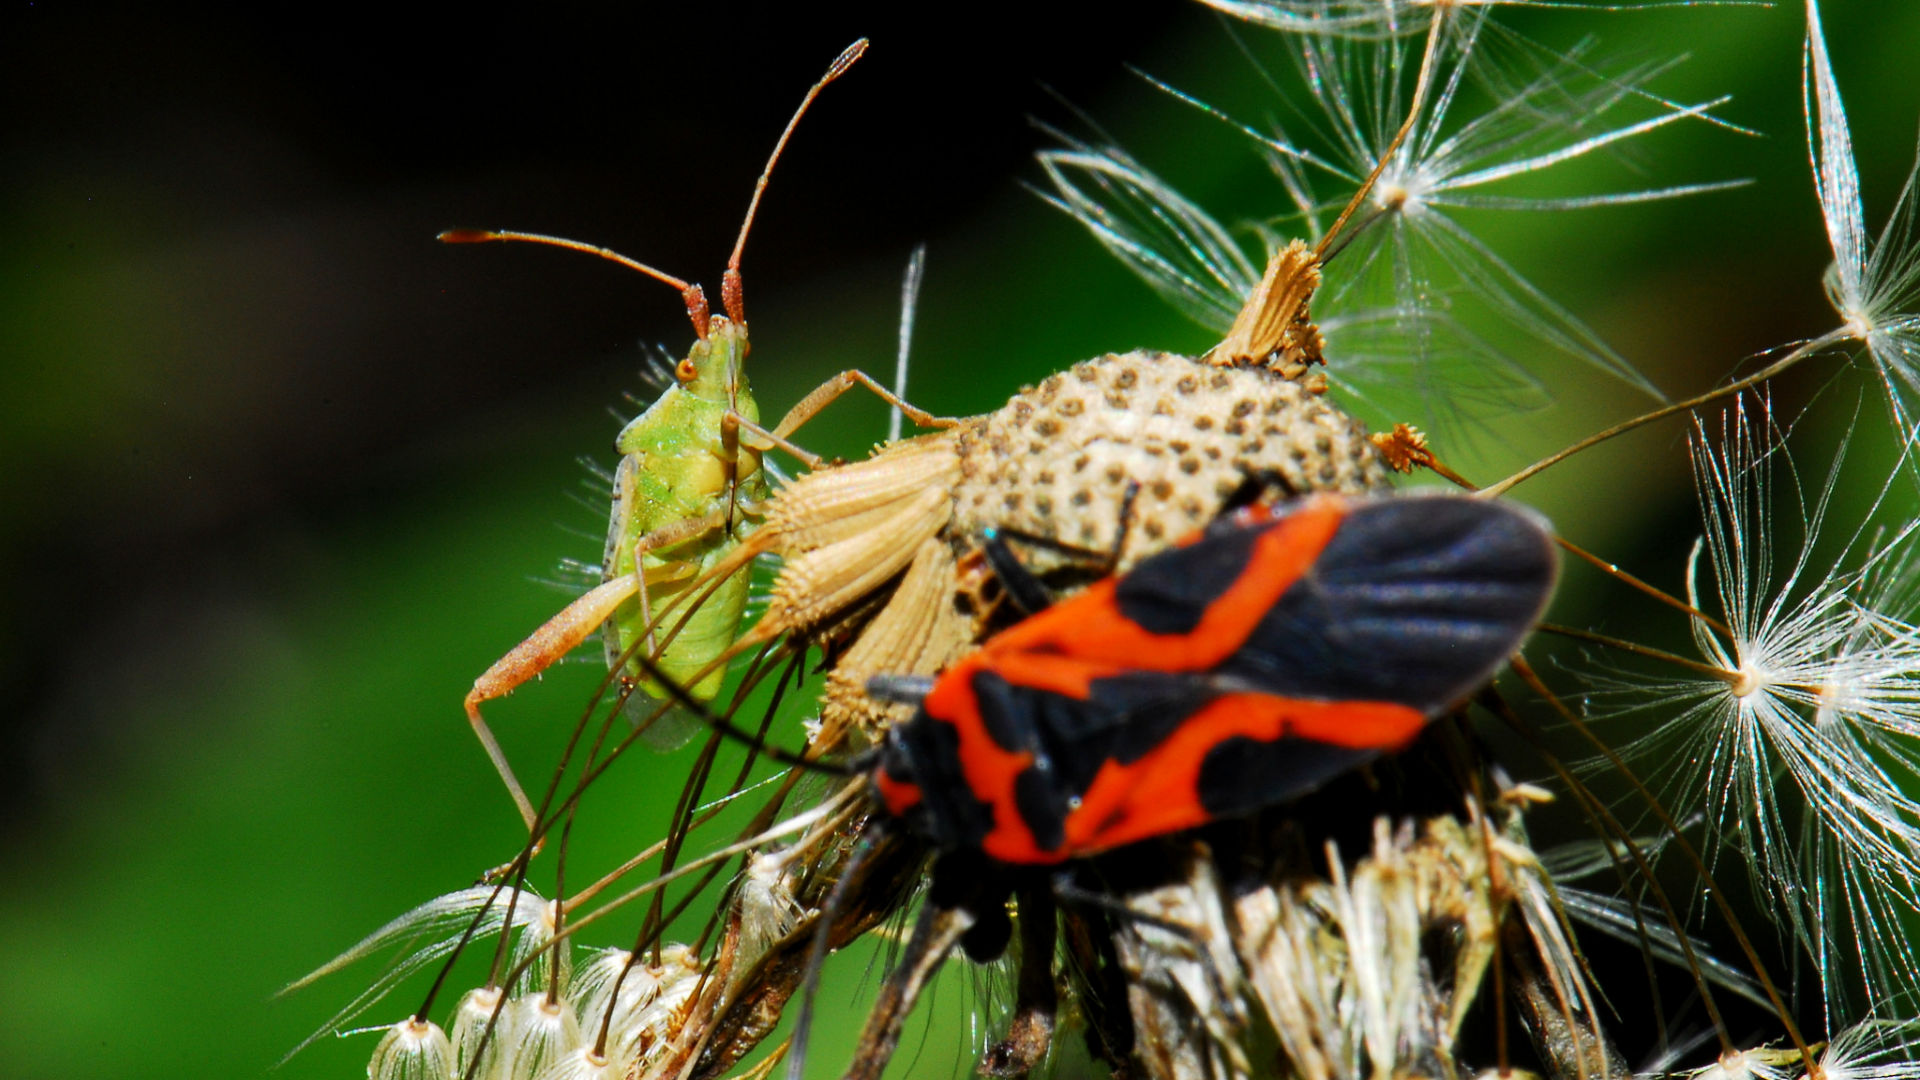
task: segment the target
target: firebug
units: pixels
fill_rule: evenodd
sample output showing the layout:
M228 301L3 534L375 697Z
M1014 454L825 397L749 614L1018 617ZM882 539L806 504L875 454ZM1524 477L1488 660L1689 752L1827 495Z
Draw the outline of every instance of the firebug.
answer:
M1318 495L1271 506L1242 507L1122 575L1107 578L999 633L928 685L875 680L870 693L919 699L915 717L889 732L870 777L888 812L945 851L976 850L1001 864L1051 865L1287 801L1380 754L1404 747L1432 720L1485 682L1527 636L1551 595L1558 563L1548 528L1534 515L1510 504L1458 496L1363 499Z

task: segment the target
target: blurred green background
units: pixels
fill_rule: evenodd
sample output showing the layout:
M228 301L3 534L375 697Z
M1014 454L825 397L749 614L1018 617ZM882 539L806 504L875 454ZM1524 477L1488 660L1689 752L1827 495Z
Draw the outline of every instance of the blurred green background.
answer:
M588 258L531 249L439 247L431 238L447 225L527 228L590 239L715 286L753 175L800 93L842 45L868 34L873 52L809 116L774 182L745 262L758 398L774 414L840 367L891 370L900 273L915 242L929 244L910 395L935 413L976 414L1073 360L1138 346L1198 352L1214 339L1163 306L1066 218L1019 188L1043 139L1024 118L1071 122L1070 102L1224 218L1276 212L1280 193L1247 146L1125 73L1129 62L1260 123L1266 110L1221 23L1197 5L986 4L908 12L905 5L633 5L499 16L446 7L408 17L317 7L234 12L50 3L0 17L5 159L0 206L0 579L6 582L0 661L9 697L0 760L0 1072L14 1078L259 1076L358 988L352 973L278 1002L271 993L390 917L510 856L520 827L458 710L471 678L565 600L540 580L562 556L597 560L604 515L575 458L605 462L647 342L682 351L688 330L672 292ZM1605 182L1639 171L1649 185L1752 176L1754 186L1690 201L1555 215L1466 215L1480 235L1676 396L1708 386L1751 353L1831 326L1818 281L1829 258L1807 171L1799 108L1801 9L1518 12L1508 22L1559 48L1590 32L1629 57L1694 54L1654 88L1681 101L1736 94L1719 113L1762 137L1682 125L1587 171ZM1520 491L1571 536L1672 587L1695 528L1677 423L1607 446ZM1826 26L1851 114L1871 224L1883 221L1914 154L1920 9L1897 0L1834 2ZM1485 479L1640 407L1633 394L1561 367L1543 368L1560 401L1447 456ZM685 761L637 754L595 804L602 833L581 859L612 859L658 832ZM490 714L515 760L543 763L601 672L583 661L552 673ZM923 1050L912 1030L893 1076L967 1070L965 978L941 993ZM844 1003L866 960L854 956L830 973L812 1074L833 1075L860 1017ZM860 399L806 429L810 448L855 456L883 435L884 412ZM359 1075L374 1041L321 1041L279 1070L287 1077ZM1863 380L1827 365L1777 388L1784 405L1827 385L1840 424ZM1606 594L1576 575L1563 602L1577 622ZM411 987L368 1018L388 1022L414 1006ZM1542 186L1583 191L1575 171Z

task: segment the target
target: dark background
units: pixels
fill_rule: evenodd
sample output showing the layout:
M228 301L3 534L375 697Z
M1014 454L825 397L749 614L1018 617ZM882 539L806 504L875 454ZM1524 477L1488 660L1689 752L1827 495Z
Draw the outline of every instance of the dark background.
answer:
M1211 336L1164 309L1069 221L1018 187L1038 178L1031 114L1064 123L1078 105L1224 215L1270 213L1278 192L1243 145L1126 74L1126 62L1262 116L1232 42L1205 10L1187 4L633 5L492 15L467 8L226 10L52 3L12 7L0 21L0 411L0 686L0 838L0 1037L13 1077L258 1075L349 995L358 974L273 1004L268 994L387 918L507 857L517 826L457 708L470 678L565 599L537 582L561 556L597 558L605 510L574 505L582 454L604 461L647 342L682 351L688 330L672 291L584 256L525 248L443 248L431 238L448 225L526 228L592 240L716 287L755 173L802 91L843 46L864 34L874 48L809 114L773 182L745 261L759 400L772 413L842 366L891 370L901 268L916 242L930 245L911 396L937 413L979 413L1050 370L1112 348L1204 349ZM1484 221L1484 237L1674 393L1704 387L1753 351L1830 326L1817 281L1827 260L1798 116L1800 10L1516 14L1513 21L1563 45L1588 30L1636 55L1698 54L1660 85L1678 99L1737 93L1723 113L1766 137L1693 130L1624 161L1665 181L1754 176L1755 187L1684 204ZM1673 586L1693 526L1676 426L1616 445L1523 492L1569 532ZM1920 14L1889 1L1831 5L1827 30L1853 117L1871 223L1882 221L1913 152ZM1461 460L1487 476L1639 407L1631 395L1567 372L1561 407L1507 425ZM596 676L579 663L515 697L495 722L517 758L542 754ZM861 402L806 430L810 447L855 455L883 434L883 411ZM675 761L658 757L601 804L650 823ZM281 1071L286 1076L355 1075L372 1042L322 1042ZM950 995L920 1068L943 1072L961 1036ZM1825 384L1830 369L1780 389L1792 401ZM413 1007L411 990L368 1018L383 1023ZM1594 590L1569 582L1570 622ZM822 1076L845 1043L822 1038Z

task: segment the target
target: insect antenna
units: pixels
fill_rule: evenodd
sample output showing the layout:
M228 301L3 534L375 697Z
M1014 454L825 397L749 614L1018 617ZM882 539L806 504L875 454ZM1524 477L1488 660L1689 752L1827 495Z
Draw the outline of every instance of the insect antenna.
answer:
M723 276L722 287L723 308L734 322L745 323L744 304L740 267L745 245L761 199L770 179L770 175L801 118L825 87L842 75L864 54L869 44L868 38L861 38L844 49L830 65L825 74L809 90L788 122L755 184L752 196L735 245Z
M1556 533L1552 539L1558 547L1610 577L1666 606L1675 609L1732 640L1736 636L1723 620L1621 568L1618 564L1605 559ZM1416 465L1427 468L1458 487L1482 497L1493 497L1499 494L1498 490L1480 487L1440 462L1425 445L1425 438L1403 424L1384 445L1408 448L1400 437L1400 428L1409 431L1418 442L1410 448L1409 468ZM1541 622L1539 629L1572 637L1577 637L1673 662L1698 670L1700 666L1685 659L1618 639ZM1717 676L1722 674L1717 668L1710 671Z
M709 308L702 288L605 247L546 234L511 230L491 230L468 228L454 228L443 231L436 237L440 242L452 244L496 242L523 242L556 247L588 253L620 264L680 290L688 314L694 325L696 336L704 340L707 333Z

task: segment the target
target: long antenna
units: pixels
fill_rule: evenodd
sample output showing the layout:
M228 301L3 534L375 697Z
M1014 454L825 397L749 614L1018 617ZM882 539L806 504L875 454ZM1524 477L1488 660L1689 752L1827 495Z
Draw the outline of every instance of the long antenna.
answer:
M861 38L844 49L807 93L784 129L755 185L746 215L723 277L722 294L724 311L736 322L745 322L740 268L744 247L762 196L769 182L770 175L800 119L825 87L846 72L867 50L870 40Z
M452 244L498 242L525 242L584 252L612 261L669 285L680 291L698 338L705 339L709 310L702 288L607 248L547 234L520 231L456 228L443 231L436 237L440 242Z

